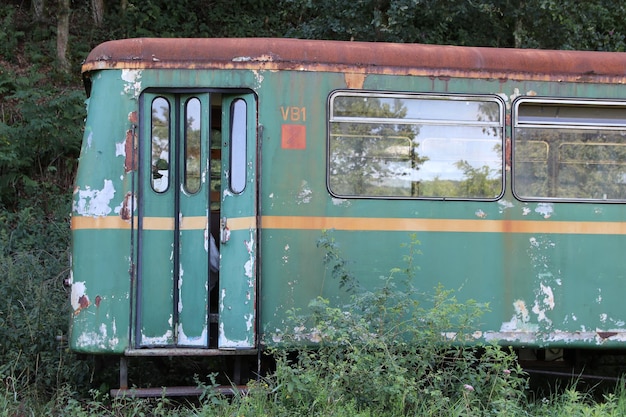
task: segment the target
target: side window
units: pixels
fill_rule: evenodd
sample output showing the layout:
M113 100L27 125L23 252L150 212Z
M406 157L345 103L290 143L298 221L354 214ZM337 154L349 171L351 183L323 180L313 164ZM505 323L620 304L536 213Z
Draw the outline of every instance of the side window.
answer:
M230 127L230 165L231 169L230 178L230 188L234 193L238 194L244 191L246 183L246 175L247 169L246 165L247 145L247 105L245 100L241 99L237 99L232 103L230 111L230 118L231 122Z
M151 108L151 154L152 176L151 183L153 190L160 193L165 191L169 188L170 166L170 143L171 127L170 123L171 117L170 104L168 100L162 97L157 97L152 101Z
M185 167L184 180L185 191L193 194L200 191L201 179L201 103L198 98L194 97L187 100L185 107L185 125L184 148Z
M514 103L513 158L513 193L522 200L558 199L571 200L598 200L605 201L626 199L626 139L624 131L626 127L626 103L587 101L521 99Z
M504 107L500 99L494 96L443 96L364 92L337 92L330 97L328 152L328 186L333 195L344 197L379 197L481 199L496 199L503 193L503 151Z

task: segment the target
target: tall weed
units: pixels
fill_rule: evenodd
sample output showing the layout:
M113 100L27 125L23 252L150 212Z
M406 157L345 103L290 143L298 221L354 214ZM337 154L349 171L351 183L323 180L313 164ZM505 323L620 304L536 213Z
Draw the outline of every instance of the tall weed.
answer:
M69 308L67 289L62 285L69 272L69 196L55 198L57 202L55 210L45 210L36 197L23 202L22 208L16 211L0 210L0 219L0 299L0 377L7 394L17 400L27 397L42 399L48 398L58 387L71 380L76 386L84 386L89 378L89 370L86 362L77 360L61 342L68 329Z
M401 415L427 412L431 415L462 415L499 414L519 408L525 398L526 378L513 351L494 345L476 345L471 336L487 306L472 300L458 302L453 291L440 286L434 288L432 294L420 292L412 285L419 242L413 237L408 249L405 268L398 268L381 278L379 287L372 290L364 289L349 271L332 238L325 234L320 243L327 251L327 266L346 288L350 290L349 303L339 306L332 305L329 300L321 297L311 301L309 315L293 310L291 320L282 338L300 346L294 356L277 350L278 363L273 390L285 404L311 414L331 404L352 404L358 409ZM302 344L303 339L312 340L315 344Z

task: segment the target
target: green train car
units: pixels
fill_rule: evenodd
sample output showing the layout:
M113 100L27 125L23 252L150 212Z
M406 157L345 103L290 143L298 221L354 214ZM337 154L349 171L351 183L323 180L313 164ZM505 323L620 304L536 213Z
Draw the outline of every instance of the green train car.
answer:
M277 342L289 308L305 309L317 295L340 301L346 294L327 273L318 241L329 230L363 286L374 287L391 268L402 266L402 246L414 232L421 243L415 286L428 291L438 284L457 290L458 298L488 302L491 308L473 334L475 340L538 348L623 348L626 337L626 310L623 291L626 274L626 54L615 53L502 49L424 45L269 39L132 39L107 42L95 48L82 65L89 108L73 200L72 308L70 346L76 352L130 356L175 356L254 355Z

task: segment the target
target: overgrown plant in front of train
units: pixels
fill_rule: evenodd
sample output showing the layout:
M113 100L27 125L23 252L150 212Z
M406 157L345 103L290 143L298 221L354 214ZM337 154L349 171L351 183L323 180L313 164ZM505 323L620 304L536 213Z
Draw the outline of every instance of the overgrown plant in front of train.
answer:
M452 290L438 286L429 293L420 292L412 284L419 271L415 264L419 251L419 242L414 235L406 246L405 267L392 269L389 274L380 278L380 287L367 290L347 268L349 264L342 256L330 232L325 232L319 245L326 250L326 266L350 293L347 305L337 306L321 297L311 301L308 315L294 309L289 324L283 338L298 340L305 334L318 343L314 346L299 346L296 357L279 351L277 369L273 381L273 392L282 402L307 412L317 412L330 404L354 404L359 408L395 414L428 412L434 415L446 415L453 410L456 415L506 412L521 407L525 392L526 378L513 352L494 345L476 345L467 343L477 328L486 305L470 300L459 303Z
M45 401L62 385L70 382L81 389L87 387L91 375L88 362L79 359L65 348L63 337L68 331L68 319L70 312L67 290L62 283L69 273L69 195L53 197L50 193L46 196L48 205L41 205L40 196L25 197L19 203L20 207L16 211L0 209L0 292L0 378L5 394L17 402L25 400Z

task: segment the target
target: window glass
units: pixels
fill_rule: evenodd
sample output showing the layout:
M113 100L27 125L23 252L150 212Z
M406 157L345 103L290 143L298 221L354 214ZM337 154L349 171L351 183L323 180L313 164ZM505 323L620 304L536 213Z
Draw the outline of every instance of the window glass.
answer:
M162 192L166 191L169 185L170 147L170 103L164 97L158 97L153 100L151 107L151 151L152 175L151 184L154 191L158 192Z
M185 190L190 193L194 193L198 192L200 188L201 172L201 104L199 98L191 98L186 102L185 109L185 140L184 144L185 160L185 171L184 182Z
M502 194L503 105L496 97L436 96L340 92L331 97L330 106L329 163L329 189L337 196L453 198L464 199L495 199Z
M516 102L513 156L513 192L522 199L626 200L626 105L617 103L569 102L546 102L527 100Z
M230 188L235 193L241 193L245 189L246 179L246 165L247 143L247 106L245 100L241 99L236 99L231 106L231 127L230 138L231 142L230 151Z

